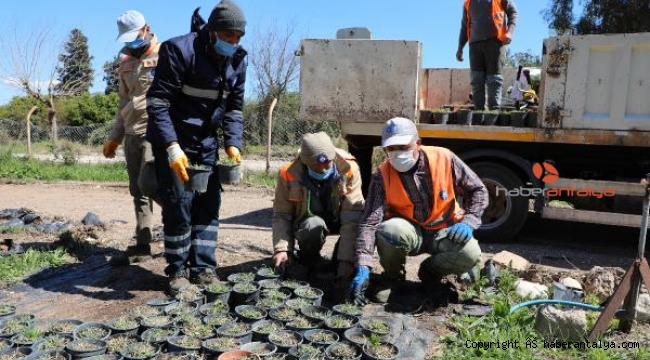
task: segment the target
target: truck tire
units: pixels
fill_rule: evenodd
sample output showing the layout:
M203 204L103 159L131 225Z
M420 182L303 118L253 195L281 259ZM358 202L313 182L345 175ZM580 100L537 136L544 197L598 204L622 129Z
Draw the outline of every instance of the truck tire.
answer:
M524 181L515 173L505 166L497 163L489 162L477 162L469 165L472 170L481 178L488 190L490 202L482 217L482 225L476 232L475 236L479 241L496 242L507 242L517 240L516 236L525 223L528 215L529 199L523 196L509 196L502 192L497 195L496 187L509 189L510 190L524 186Z

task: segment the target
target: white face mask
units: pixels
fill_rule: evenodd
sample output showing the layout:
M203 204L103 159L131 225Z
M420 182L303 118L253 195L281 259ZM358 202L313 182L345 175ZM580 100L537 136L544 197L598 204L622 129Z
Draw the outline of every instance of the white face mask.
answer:
M401 172L405 172L409 170L416 164L416 160L413 154L413 150L400 150L396 151L389 151L388 153L389 161L396 171Z

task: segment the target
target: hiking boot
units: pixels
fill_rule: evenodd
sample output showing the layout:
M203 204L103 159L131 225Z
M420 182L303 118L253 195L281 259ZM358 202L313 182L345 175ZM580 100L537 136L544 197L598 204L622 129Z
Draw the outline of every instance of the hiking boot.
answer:
M202 285L206 286L212 284L221 282L213 269L209 268L206 268L197 273L192 275L190 279L190 283L197 285Z
M126 250L122 253L114 256L110 258L110 264L114 266L128 266L128 265L146 261L152 259L152 255L151 253L149 244L139 244L137 245L128 246Z
M178 293L180 289L190 284L189 280L187 279L187 275L185 269L182 269L169 276L169 291L170 295L174 296Z
M375 292L372 298L373 302L383 304L388 303L391 297L391 293L396 289L399 280L382 278L375 286Z

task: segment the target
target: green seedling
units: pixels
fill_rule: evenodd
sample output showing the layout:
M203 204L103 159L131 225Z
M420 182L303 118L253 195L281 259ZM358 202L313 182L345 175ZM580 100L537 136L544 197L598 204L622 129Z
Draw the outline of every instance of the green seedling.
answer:
M240 314L244 317L248 319L260 319L265 317L265 314L263 310L253 307L246 307L240 311Z
M138 327L139 325L138 321L133 317L128 315L124 315L126 316L121 316L117 318L112 321L112 325L115 329L122 330L128 330L133 329Z
M316 343L325 344L329 344L333 343L337 341L337 337L336 334L330 331L324 330L320 330L322 331L315 331L310 334L310 341Z
M390 332L390 326L385 322L381 320L376 319L372 319L362 323L362 327L372 332L382 334L386 334Z
M158 329L153 329L148 331L146 335L143 338L143 340L151 342L159 342L164 341L175 333L172 329L156 328Z
M230 336L234 336L234 337L243 335L250 331L251 329L250 325L249 325L245 323L233 323L223 327L220 329L223 329L222 334L225 335Z
M198 339L190 336L181 336L174 340L175 344L176 344L182 347L187 348L193 349L202 347L201 346L201 340Z
M243 282L250 282L254 281L255 277L255 273L251 272L244 272L240 273L237 273L233 274L228 277L229 280L236 283Z
M357 316L363 314L363 309L360 307L352 303L345 303L336 306L336 310L344 314Z
M297 347L297 354L298 356L311 355L315 355L323 353L321 352L323 351L319 348L308 344L302 344Z
M100 340L104 338L109 335L109 330L100 327L96 327L87 327L82 329L77 332L77 336L81 339L88 340Z
M290 299L285 302L288 308L289 307L293 309L300 309L306 306L308 306L313 305L313 301L306 298L293 298L295 299Z
M297 311L288 307L282 307L274 310L273 311L273 317L274 317L279 320L284 321L288 321L294 319L298 315Z
M265 321L260 325L256 327L254 327L254 331L258 333L265 334L269 334L273 332L283 330L285 326L281 323L277 321Z
M78 341L70 342L67 346L68 348L74 351L81 352L89 352L96 351L101 349L101 346L99 344L93 343L89 341L80 340L76 340Z
M155 354L157 349L152 344L145 342L137 342L132 344L131 344L124 348L122 355L131 358L147 358L151 357Z
M143 318L142 323L143 326L148 327L161 327L169 325L172 321L172 317L163 315L159 315L157 316L151 316Z
M36 340L41 338L43 334L42 330L36 327L32 326L31 326L22 330L18 333L16 337L16 341L22 343L32 343Z
M371 355L377 358L382 359L388 359L394 357L397 353L397 349L390 344L382 342L377 334L372 334L370 338L366 347L366 351Z
M273 309L278 307L282 305L283 303L283 299L271 297L266 297L261 299L255 304L259 307L265 309Z
M358 354L358 350L350 344L344 343L338 343L330 346L330 352L335 358L340 359L351 359L355 358Z
M207 291L213 293L218 293L220 294L229 292L232 290L232 286L229 284L225 282L216 282L218 283L213 283L209 284L206 288Z
M287 280L283 280L281 284L282 284L282 287L285 287L294 290L300 287L308 286L307 285L307 284L303 282L295 280L289 279Z
M225 303L221 300L216 300L215 302L211 303L208 304L211 306L206 306L202 308L202 312L206 315L212 315L230 311L228 304Z
M200 339L204 339L209 337L213 335L214 331L212 327L205 324L199 323L197 324L191 324L185 327L183 331L186 335L195 337Z
M75 322L69 321L64 321L53 324L49 330L53 332L64 333L72 333L73 331L79 324Z
M302 287L295 290L295 294L300 297L303 297L309 299L316 299L320 298L323 294L322 290L309 287Z
M0 304L0 316L6 316L14 313L16 309L16 307L12 305L4 304Z
M350 318L346 316L342 315L334 315L326 320L327 325L332 328L349 328L353 325L353 320Z
M257 286L254 283L250 282L238 282L233 288L233 290L239 293L245 294L249 294L254 292L258 290Z
M263 297L280 299L284 299L288 297L289 295L281 290L279 289L267 289L262 289L261 293Z
M291 331L279 331L270 334L269 339L270 341L280 345L288 347L290 346L297 345L300 341L299 336L295 333Z
M129 336L117 336L110 338L106 341L107 345L107 353L118 353L127 346L134 343L138 341L137 338Z
M132 315L139 318L143 318L148 317L160 315L160 310L154 307L147 305L140 305L131 311Z
M205 346L209 349L217 351L226 351L237 348L241 345L240 342L233 338L229 337L217 337L206 341Z
M209 317L206 321L206 323L211 326L215 326L218 327L224 325L224 324L236 321L236 318L232 315L228 313L220 313Z
M327 310L311 310L313 311L308 311L305 315L309 316L310 317L322 320L324 320L329 317L332 316L332 312Z
M287 325L297 328L302 329L310 328L315 326L314 322L303 316L296 316Z

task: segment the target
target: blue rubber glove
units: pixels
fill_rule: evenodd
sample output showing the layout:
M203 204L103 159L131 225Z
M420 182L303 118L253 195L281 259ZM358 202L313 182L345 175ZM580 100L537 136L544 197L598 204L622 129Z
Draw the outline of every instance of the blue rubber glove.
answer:
M457 223L452 226L448 228L447 236L457 247L462 248L473 236L473 229L468 225L464 223Z
M350 287L350 297L353 302L358 305L362 306L367 304L369 302L365 296L365 292L369 284L369 277L370 271L367 266L356 266L356 270L354 278L352 280Z

